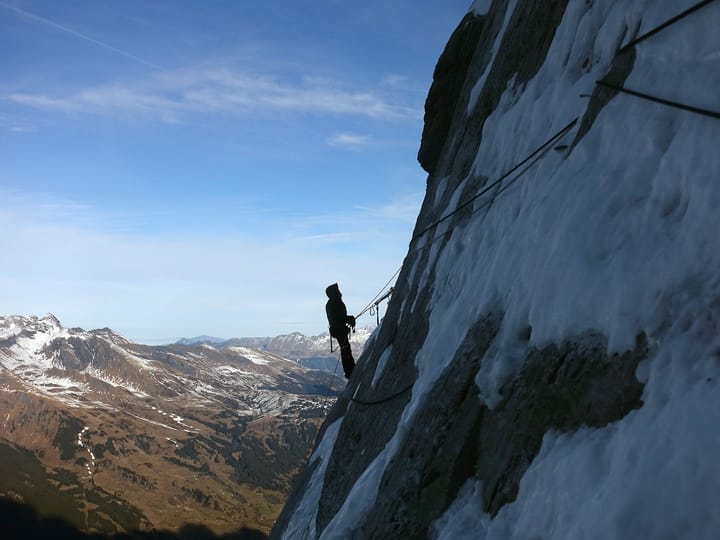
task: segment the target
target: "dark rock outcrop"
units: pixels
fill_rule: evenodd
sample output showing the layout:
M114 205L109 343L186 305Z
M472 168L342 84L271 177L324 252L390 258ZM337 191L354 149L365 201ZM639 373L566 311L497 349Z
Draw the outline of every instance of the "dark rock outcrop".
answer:
M450 174L454 180L463 180L470 172L474 157L481 142L484 123L497 106L501 96L511 82L519 87L531 79L543 64L557 27L566 9L568 0L555 0L544 2L521 0L513 13L499 46L502 53L496 61L489 65L492 60L493 45L502 27L508 6L508 2L494 2L488 13L480 17L469 13L453 35L439 61L426 103L425 124L418 159L423 168L432 175L431 180ZM478 91L472 110L468 110L473 88L482 73L487 73L484 84Z
M433 82L425 104L424 126L420 148L418 154L418 161L427 172L433 172L448 135L452 119L467 75L467 71L475 51L478 39L483 33L485 25L485 17L477 16L469 12L452 35L434 70Z
M602 427L641 406L640 396L643 388L634 375L638 362L645 358L648 351L644 336L639 336L636 348L621 355L606 356L606 339L599 335L591 334L563 344L530 351L520 374L502 389L504 397L497 407L489 410L479 398L474 378L499 325L499 317L490 316L479 321L472 329L417 414L406 436L407 442L386 469L376 503L370 513L372 517L353 535L359 539L425 537L430 523L439 517L454 499L463 483L470 478L483 480L484 510L494 516L503 505L515 500L521 478L539 451L544 436L549 430L574 431L582 426Z
M574 431L583 426L599 428L622 418L632 410L640 407L643 386L634 375L639 362L647 357L648 349L645 335L638 336L635 348L622 354L607 355L607 340L601 335L592 333L562 344L529 350L522 372L502 389L503 399L498 406L483 413L477 436L477 458L475 476L483 480L484 510L494 516L503 505L516 499L521 478L539 450L544 436L549 430Z

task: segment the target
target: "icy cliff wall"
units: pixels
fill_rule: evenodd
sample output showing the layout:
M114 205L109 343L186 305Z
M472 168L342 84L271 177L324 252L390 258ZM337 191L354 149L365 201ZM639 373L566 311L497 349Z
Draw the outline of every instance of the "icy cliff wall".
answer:
M629 48L622 47L694 4L672 0L490 0L475 2L451 38L437 66L428 98L419 160L429 174L426 195L386 317L368 345L347 388L326 421L317 444L272 534L277 538L719 538L717 495L720 491L720 169L720 119L619 91L618 87L709 110L720 110L720 2L710 2Z

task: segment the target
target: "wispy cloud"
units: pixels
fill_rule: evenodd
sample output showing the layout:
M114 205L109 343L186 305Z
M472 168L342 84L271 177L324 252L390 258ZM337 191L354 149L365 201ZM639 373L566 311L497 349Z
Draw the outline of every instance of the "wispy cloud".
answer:
M369 136L365 135L350 133L344 132L346 133L337 133L327 139L327 145L334 147L340 147L355 148L367 145L370 140Z
M333 233L317 234L303 237L301 240L308 242L331 244L346 243L355 241L358 235L354 232L337 232Z
M32 124L26 123L18 123L20 124L15 124L8 127L9 131L16 133L28 133L36 131L37 127Z
M423 194L419 192L398 197L384 204L375 206L354 206L340 211L297 217L290 226L296 233L292 240L301 243L352 247L360 249L364 252L368 251L368 246L376 246L378 252L387 249L402 249L410 236L422 202Z
M406 76L397 74L392 74L385 76L383 80L383 84L390 86L399 86L407 83L408 79Z
M396 90L418 94L424 94L427 92L427 88L411 80L408 76L399 74L389 74L384 77L382 81L383 86Z
M157 73L146 79L135 83L104 85L83 89L73 94L62 96L39 93L16 92L9 95L8 99L17 104L38 108L68 112L151 117L159 121L175 122L190 114L245 114L256 111L297 112L319 114L352 115L387 120L419 120L422 116L421 110L412 106L393 103L386 97L373 90L348 90L329 80L306 78L296 82L281 80L274 76L214 66L198 66Z
M37 130L37 126L29 121L17 119L0 114L0 129L14 133L29 133Z
M85 113L115 115L128 115L144 117L151 117L166 122L178 122L182 112L191 112L188 107L161 95L145 92L135 89L117 86L108 86L100 88L85 90L73 95L64 97L58 97L41 94L15 93L9 95L8 99L17 104L39 109L54 110L69 113Z
M357 207L357 210L366 214L369 219L377 219L386 222L401 222L407 224L414 224L417 218L424 195L421 191L399 197L383 205L375 207Z
M21 16L27 18L56 30L73 36L122 56L135 62L156 70L164 69L161 66L146 60L131 53L99 40L79 32L73 29L46 18L19 8L13 5L0 1L0 6L12 11Z
M403 233L392 249L369 242L357 242L363 218L369 209L354 209L355 221L338 221L337 216L318 216L305 238L280 236L257 238L255 234L209 235L198 237L128 233L118 234L104 230L84 217L93 211L81 203L15 191L0 193L0 228L7 233L0 237L0 252L13 255L3 260L0 293L6 313L35 314L54 312L68 324L92 327L111 325L135 340L140 336L176 336L206 332L223 335L263 335L298 330L298 320L311 332L320 332L326 324L322 307L324 286L335 281L350 284L346 301L351 308L363 305L398 267L408 236ZM384 235L387 224L377 223ZM295 328L287 328L286 320L292 320Z

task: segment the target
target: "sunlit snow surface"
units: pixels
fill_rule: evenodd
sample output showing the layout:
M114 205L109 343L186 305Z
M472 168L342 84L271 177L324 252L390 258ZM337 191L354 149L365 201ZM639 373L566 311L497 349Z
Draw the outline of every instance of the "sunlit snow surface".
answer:
M62 397L70 406L87 407L94 405L83 398L89 389L88 379L101 381L114 387L121 388L138 396L147 395L130 382L122 378L112 376L90 365L80 372L68 372L58 363L56 355L47 353L46 347L57 339L63 339L71 337L85 340L91 337L90 333L77 329L66 329L52 314L43 318L15 316L0 317L0 340L13 340L14 344L6 351L0 350L0 365L17 376L28 390L56 397ZM125 358L146 369L153 365L150 360L134 355L118 346L112 339L128 342L120 336L114 334L106 338L107 344Z
M50 315L41 319L15 316L6 318L8 323L0 327L0 340L7 340L14 338L15 343L11 349L12 354L2 359L5 367L11 370L20 366L31 366L37 368L48 368L52 366L43 355L39 354L43 349L55 339L70 336L68 330L62 327L56 319ZM27 327L33 327L36 331L26 332Z
M254 351L250 349L243 347L230 347L230 349L236 352L246 358L252 362L257 365L266 365L270 362L266 358L258 354Z
M237 415L257 418L270 417L294 409L300 410L317 401L316 398L278 390L278 376L284 377L306 371L300 364L270 353L243 347L221 348L202 345L209 357L184 350L185 355L166 351L167 356L181 362L191 357L202 373L188 378L169 369L163 364L151 358L153 354L106 329L88 332L78 329L65 329L54 316L42 317L0 316L0 339L6 343L0 347L0 368L13 374L14 386L6 386L8 391L21 390L51 397L72 407L93 408L99 404L97 399L104 400L111 389L121 396L128 392L139 398L146 398L156 394L158 387L181 400L188 398L195 404L219 403L223 407L228 394L237 400ZM56 339L83 339L97 338L116 355L120 364L130 364L128 374L95 366L94 359L81 370L66 369L60 360L58 352L49 347ZM150 406L153 412L150 417L124 410L128 414L150 424L178 431L194 432L197 428L179 416ZM218 360L229 362L217 365Z
M531 347L557 343L592 329L609 337L609 353L631 349L637 334L644 331L650 340L651 355L637 370L644 383L643 407L604 429L584 429L571 434L547 433L540 452L523 478L517 500L503 507L493 520L482 512L481 486L470 480L445 515L435 522L431 533L441 539L555 539L720 538L720 459L720 181L720 121L620 94L603 109L589 132L571 152L551 151L487 209L450 233L449 243L429 246L437 262L428 335L416 358L419 376L396 433L358 481L320 538L343 538L367 516L374 503L385 466L405 442L405 430L423 398L446 367L472 324L485 312L504 312L502 327L476 378L479 395L492 408L498 401L498 389L521 369L526 345L516 343L520 330L532 325ZM618 47L627 42L626 27L643 33L692 5L694 1L650 0L588 2L571 0L542 69L524 88L508 88L485 127L472 172L495 180L574 118L583 114L595 81L604 76ZM638 46L634 69L624 84L629 88L720 111L720 2L715 2ZM314 507L302 501L290 523L315 522ZM406 269L411 280L427 280L427 267ZM569 144L577 132L577 127L559 143ZM487 3L477 2L472 6L482 12ZM429 243L430 233L412 248ZM447 221L433 235L446 232ZM451 199L457 202L462 184Z

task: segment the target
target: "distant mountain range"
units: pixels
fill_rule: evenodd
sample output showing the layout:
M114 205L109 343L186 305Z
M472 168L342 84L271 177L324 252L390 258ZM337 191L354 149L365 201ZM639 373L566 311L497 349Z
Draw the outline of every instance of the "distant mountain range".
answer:
M256 337L224 339L210 336L199 336L192 338L183 338L177 341L176 344L187 345L198 345L207 344L222 349L234 347L247 347L278 355L295 361L310 369L320 369L333 372L337 363L337 343L333 342L334 354L330 352L330 337L328 332L313 336L306 336L298 331L290 334L273 337ZM351 334L350 343L356 359L362 354L366 343L374 331L373 327L359 328Z
M176 528L187 522L201 523L222 534L246 526L267 532L282 506L297 468L311 449L319 425L345 381L273 352L284 342L292 351L312 350L289 344L304 341L296 335L262 339L257 347L250 346L255 341L233 340L214 345L210 338L200 343L151 346L135 344L107 328L89 331L65 328L53 315L44 317L0 316L0 495L35 506L41 514L59 515L85 530L109 531Z
M222 343L226 339L206 335L202 335L191 338L182 338L176 341L176 344L183 345L194 345L206 343L213 344Z

